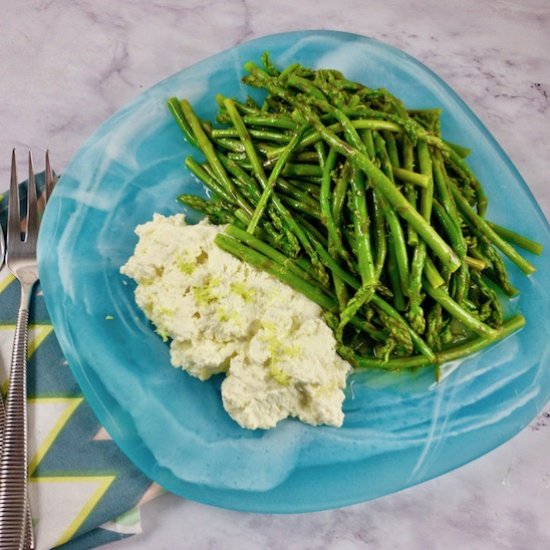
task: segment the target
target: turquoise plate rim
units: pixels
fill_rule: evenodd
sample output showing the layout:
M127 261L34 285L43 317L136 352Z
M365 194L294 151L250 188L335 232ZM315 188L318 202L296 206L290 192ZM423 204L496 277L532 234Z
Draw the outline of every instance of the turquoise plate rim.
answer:
M337 465L334 476L328 474L324 466L313 466L295 469L279 486L263 491L255 491L210 487L206 484L190 483L176 477L167 468L159 468L151 449L147 448L137 433L132 419L111 396L86 360L88 352L74 346L74 333L79 327L67 324L58 294L63 282L50 251L52 239L57 242L63 237L64 221L58 216L68 204L63 192L75 183L71 179L81 168L79 164L90 144L103 137L112 124L132 114L133 109L147 98L152 97L170 80L186 72L222 59L233 51L246 48L263 52L274 41L286 43L289 47L301 38L316 37L346 42L358 42L414 66L421 74L435 82L448 97L458 105L464 118L477 129L509 172L529 203L537 223L545 232L541 239L547 248L550 241L550 226L525 181L493 136L463 100L435 73L415 58L396 48L372 38L340 31L324 30L309 30L274 34L257 38L209 57L163 80L144 92L102 124L75 155L58 184L45 215L39 240L39 265L41 285L53 325L72 372L96 415L120 448L146 475L171 492L203 503L236 510L273 513L290 513L314 511L340 507L379 497L414 485L445 473L483 455L509 439L523 428L544 405L550 397L550 385L544 388L545 393L535 406L522 411L514 425L500 433L491 433L490 443L464 455L456 448L456 460L451 464L434 465L421 476L405 484L386 483L383 488L371 492L362 485L353 488L357 467L363 474L368 471L368 461L356 461ZM545 277L549 263L546 258L535 258L536 262L544 267ZM316 477L323 481L316 487ZM299 495L305 489L306 495Z

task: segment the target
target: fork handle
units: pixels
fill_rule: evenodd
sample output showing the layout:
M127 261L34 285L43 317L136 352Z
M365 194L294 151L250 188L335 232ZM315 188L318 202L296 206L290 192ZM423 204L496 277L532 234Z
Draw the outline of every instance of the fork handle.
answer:
M23 550L25 541L25 518L27 506L27 435L26 372L28 341L28 309L30 294L33 284L21 284L21 306L18 313L11 363L10 379L7 402L4 438L0 467L0 549L5 550Z
M30 501L28 497L28 490L27 492L27 504L25 522L25 541L24 546L25 550L34 550L35 546L34 539L34 534L32 520L32 515L30 505ZM0 393L0 457L2 452L6 414L4 400Z

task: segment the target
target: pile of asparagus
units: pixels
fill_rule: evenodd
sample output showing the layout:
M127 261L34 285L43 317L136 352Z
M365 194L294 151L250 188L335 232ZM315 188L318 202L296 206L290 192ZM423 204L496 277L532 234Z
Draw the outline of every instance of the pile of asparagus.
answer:
M511 285L500 252L529 275L535 268L517 252L512 243L538 255L542 250L539 244L484 219L488 201L480 184L464 159L470 151L444 140L440 132L440 110L411 110L385 89L372 89L351 81L335 70L313 70L294 63L280 72L265 53L260 66L248 61L243 82L266 93L260 104L249 98L244 102L218 95L218 127L199 119L186 99L169 98L168 105L188 142L203 151L203 163L187 157L186 166L211 192L208 200L190 194L178 197L183 203L206 214L213 223L228 225L216 238L217 245L242 260L268 272L320 305L336 337L339 353L356 367L408 368L442 363L475 352L517 330L526 322L519 313L505 320L498 294L512 296L517 292Z

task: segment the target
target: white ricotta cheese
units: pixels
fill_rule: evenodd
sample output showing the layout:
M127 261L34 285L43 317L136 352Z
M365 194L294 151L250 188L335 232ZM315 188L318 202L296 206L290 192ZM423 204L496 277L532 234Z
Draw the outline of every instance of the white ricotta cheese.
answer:
M215 374L225 372L226 376L221 387L223 405L232 418L246 429L271 428L290 415L312 425L326 424L340 427L343 421L342 407L346 379L352 367L335 352L335 340L331 330L322 319L319 306L270 275L243 262L217 247L213 238L224 226L214 226L205 221L195 225L187 225L183 215L165 216L155 214L153 220L137 227L138 242L133 255L120 270L137 282L135 300L164 339L170 339L171 363L203 381Z

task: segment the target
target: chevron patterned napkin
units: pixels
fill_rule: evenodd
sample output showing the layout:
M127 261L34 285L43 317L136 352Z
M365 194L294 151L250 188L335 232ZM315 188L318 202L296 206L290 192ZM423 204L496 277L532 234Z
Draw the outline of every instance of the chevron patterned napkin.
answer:
M54 333L39 285L37 285L31 305L30 320L28 378L29 448L29 494L34 525L37 550L59 547L69 550L81 550L93 548L140 532L139 505L160 493L160 489L136 469L117 447L100 424L84 398L64 358ZM7 388L12 345L19 303L19 285L7 269L0 270L0 382L4 396ZM0 208L0 221L5 229L7 202L5 197ZM21 185L22 200L26 200L26 185ZM39 186L43 184L43 174L36 177Z

